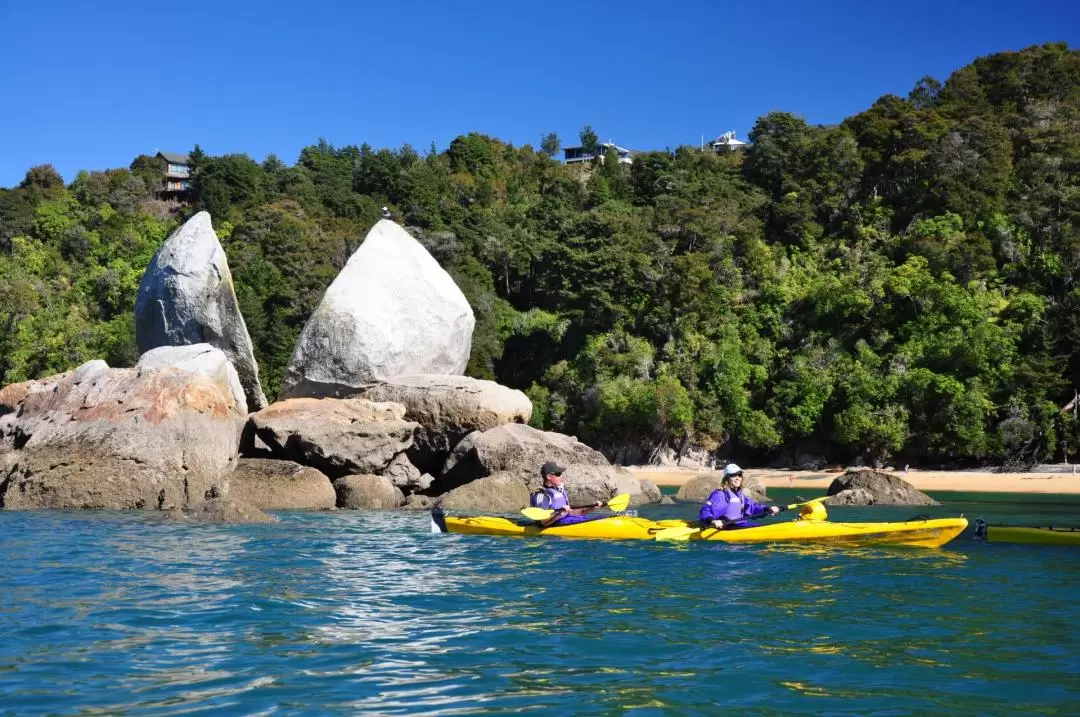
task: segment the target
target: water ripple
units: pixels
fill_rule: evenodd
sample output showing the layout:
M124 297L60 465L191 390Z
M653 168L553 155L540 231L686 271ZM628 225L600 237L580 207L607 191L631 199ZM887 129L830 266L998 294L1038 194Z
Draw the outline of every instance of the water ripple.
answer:
M0 513L0 632L0 715L340 714L344 715L564 713L661 715L712 714L727 706L763 714L1074 713L1080 702L1080 616L1075 606L1080 570L1071 551L962 543L940 551L592 542L429 535L425 515L343 512L281 514L282 523L251 526L195 526L169 523L150 513Z

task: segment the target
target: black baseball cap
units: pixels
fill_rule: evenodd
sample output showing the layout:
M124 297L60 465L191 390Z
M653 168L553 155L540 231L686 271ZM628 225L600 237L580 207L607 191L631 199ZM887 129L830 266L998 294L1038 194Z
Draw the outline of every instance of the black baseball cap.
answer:
M564 472L565 468L552 461L546 461L541 468L541 475L545 476L549 474L560 475Z

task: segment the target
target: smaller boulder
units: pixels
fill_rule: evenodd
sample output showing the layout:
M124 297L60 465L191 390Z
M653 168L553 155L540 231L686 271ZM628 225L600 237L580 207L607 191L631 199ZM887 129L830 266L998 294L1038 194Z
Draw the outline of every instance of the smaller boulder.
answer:
M864 488L858 487L840 491L823 502L829 506L865 506L874 505L876 501L873 494Z
M387 477L371 475L349 475L336 479L333 484L337 495L337 506L346 509L395 509L405 504L404 494Z
M434 500L428 496L418 494L414 494L409 496L403 508L407 510L413 510L417 511L422 510L428 510L432 507Z
M242 501L230 498L214 498L204 502L196 509L186 514L186 516L198 522L211 523L261 523L278 522L278 519L265 513L261 510Z
M517 474L501 472L472 481L445 494L441 499L442 506L447 510L471 511L500 514L514 514L530 504L530 490Z
M939 503L915 488L911 484L899 477L886 472L869 469L861 469L848 472L833 480L827 491L830 505L938 505ZM844 496L839 495L848 491L852 492ZM861 489L857 494L855 489Z
M285 460L241 458L230 478L229 496L265 510L323 510L335 508L336 503L336 492L328 477L316 469Z
M704 503L712 492L721 487L722 477L721 472L709 472L696 475L680 487L676 495L676 500L681 501ZM745 474L743 482L744 491L756 502L761 503L768 501L766 488L761 479L751 474Z
M401 404L372 402L365 399L322 399L300 398L278 402L250 416L249 426L244 432L242 451L246 454L253 449L253 442L256 435L271 450L275 458L290 460L317 468L333 479L346 475L379 474L388 469L393 461L411 446L417 423L404 420L405 408Z

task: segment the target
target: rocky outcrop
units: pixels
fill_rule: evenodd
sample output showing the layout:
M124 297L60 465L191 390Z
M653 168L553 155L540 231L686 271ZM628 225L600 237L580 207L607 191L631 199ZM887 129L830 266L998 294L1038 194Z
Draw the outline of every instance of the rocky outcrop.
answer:
M240 416L246 416L248 412L244 389L239 380L236 370L223 351L205 343L182 346L164 346L148 351L141 356L135 368L140 369L154 370L172 367L198 374L213 383L233 397L235 412Z
M252 443L256 434L276 458L290 460L319 469L332 479L351 474L380 474L411 446L418 424L404 419L405 409L401 404L369 401L365 399L323 399L301 398L278 402L250 416L244 436L245 447Z
M830 496L827 505L938 505L939 503L915 488L911 484L899 477L886 472L869 469L863 469L848 472L833 480L826 493Z
M336 495L333 485L327 476L316 469L285 460L240 458L230 480L229 497L264 510L322 510L334 508L336 504Z
M699 503L704 503L712 492L721 487L722 472L707 472L696 475L681 486L676 495L676 500ZM744 492L750 496L754 501L760 503L768 500L765 486L761 479L756 477L751 473L746 473L744 477L743 484Z
M213 229L208 212L199 212L169 236L146 269L140 285L135 308L136 340L141 353L160 347L207 343L223 351L235 368L244 391L247 408L258 410L268 405L262 389L248 331L240 311L226 257Z
M0 478L0 506L9 509L60 508L158 509L198 506L210 496L227 494L228 478L235 466L236 452L234 398L218 385L195 374L174 368L151 369L110 369L101 361L92 361L65 375L5 388L0 394L0 404L17 403L15 419L10 426L11 447L5 472Z
M373 227L326 292L323 299L304 328L288 366L281 397L351 396L361 385L402 375L423 374L462 374L468 362L475 319L466 299L450 276L415 239L393 221L381 220Z
M434 473L439 470L453 448L463 437L474 431L482 431L510 423L528 423L532 412L532 403L523 392L489 381L460 376L422 374L396 377L389 381L362 388L356 395L375 401L388 401L403 404L406 409L406 418L421 425L409 454L411 462L423 471Z
M337 494L337 501L338 507L346 509L392 509L400 507L406 503L403 493L387 478L383 476L367 475L349 475L336 479L333 484Z

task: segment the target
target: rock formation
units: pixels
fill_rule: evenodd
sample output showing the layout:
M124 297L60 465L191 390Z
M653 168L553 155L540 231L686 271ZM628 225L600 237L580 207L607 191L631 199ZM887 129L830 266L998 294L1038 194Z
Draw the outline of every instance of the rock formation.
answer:
M208 212L199 212L169 236L147 267L140 285L135 307L136 340L141 353L160 347L207 343L223 351L235 368L244 391L248 408L254 411L265 407L268 403L263 393L248 331L240 311L226 257L213 229Z

